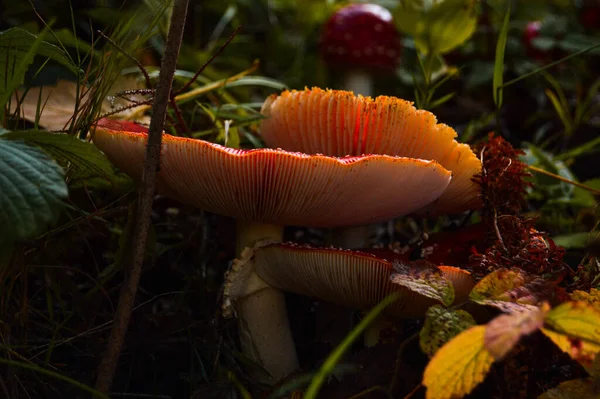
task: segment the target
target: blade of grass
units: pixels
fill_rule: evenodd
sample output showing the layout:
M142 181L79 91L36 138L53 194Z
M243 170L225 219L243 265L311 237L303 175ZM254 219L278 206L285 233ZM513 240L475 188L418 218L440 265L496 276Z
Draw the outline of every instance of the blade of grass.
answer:
M588 52L596 48L600 47L600 43L596 44L588 47L575 53L569 55L558 60L536 69L530 72L526 73L503 84L499 87L503 88L507 87L529 77L533 76L541 72L549 69L555 66L578 56Z
M558 180L575 186L583 189L592 193L596 195L600 195L600 190L595 189L586 185L567 178L561 176L537 167L532 165L528 165L529 169L537 173L543 174Z
M374 308L366 316L346 337L328 357L312 379L311 383L305 392L304 399L316 399L319 391L321 387L324 383L328 375L332 373L336 365L357 338L358 339L363 332L376 318L384 309L398 299L399 294L393 293L385 298Z
M497 108L501 108L503 96L502 94L503 86L504 62L504 58L509 27L511 9L509 4L507 9L497 42L494 67L493 82L493 96L494 102Z

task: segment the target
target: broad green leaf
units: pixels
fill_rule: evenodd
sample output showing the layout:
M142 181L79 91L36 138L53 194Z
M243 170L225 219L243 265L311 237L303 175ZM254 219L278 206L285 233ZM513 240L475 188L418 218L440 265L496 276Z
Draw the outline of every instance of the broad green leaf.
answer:
M477 17L474 1L468 0L444 0L433 2L425 0L401 1L394 12L394 19L399 30L413 37L417 48L422 54L444 54L461 45L470 38L476 29Z
M478 384L482 382L489 371L494 360L493 356L488 352L484 345L485 326L475 326L459 334L441 348L430 361L425 370L422 383L427 388L426 399L447 399L460 398L470 393Z
M493 84L493 96L494 102L497 108L502 107L502 90L504 70L504 58L509 27L510 17L510 5L506 12L501 30L497 42L494 67Z
M452 282L442 274L440 270L434 267L415 269L398 262L395 266L395 272L390 275L390 281L395 284L402 286L429 298L437 300L446 306L450 306L454 300L454 288Z
M19 141L0 139L0 224L2 228L0 232L0 248L15 241L32 237L42 232L47 226L55 221L64 204L63 200L68 196L68 190L64 181L62 169L42 150Z
M60 133L51 133L44 131L31 130L7 133L1 137L12 140L23 140L31 144L37 145L67 168L69 180L74 181L94 177L102 177L111 181L114 176L114 169L112 165L100 150L99 150L92 144L81 140L73 136Z
M537 399L596 399L600 397L600 390L598 386L592 378L580 378L582 379L577 379L565 381L553 388L540 395Z
M38 37L20 28L12 28L0 33L0 105L4 104L8 97L24 80L25 74L35 55L39 55L53 60L65 66L75 74L79 74L79 69L72 63L65 52L60 48L42 40L43 33Z
M567 302L551 310L546 316L545 321L546 328L541 331L546 335L561 349L583 365L589 367L600 350L600 312L592 305L584 301L575 301L571 302Z
M438 305L434 305L428 309L423 327L420 332L420 347L423 352L431 357L444 345L461 332L477 324L473 317L467 312L463 310L450 310Z
M485 347L497 361L502 360L519 341L522 337L530 334L540 329L544 323L544 318L550 307L546 302L541 308L528 311L499 315L486 325L485 338Z
M510 269L498 269L486 276L478 282L471 292L470 299L479 304L493 306L503 311L508 313L531 310L537 309L537 305L541 302L541 297L548 293L547 289L548 285L542 278L528 273L518 268Z

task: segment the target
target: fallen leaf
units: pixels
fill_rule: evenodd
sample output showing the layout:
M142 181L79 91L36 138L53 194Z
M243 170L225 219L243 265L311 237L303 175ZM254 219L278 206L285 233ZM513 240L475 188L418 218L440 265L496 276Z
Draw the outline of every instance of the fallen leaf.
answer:
M484 344L485 326L475 326L459 334L441 348L437 352L426 367L422 383L427 388L426 399L450 399L463 397L472 391L477 385L483 381L489 371L494 360L493 356L487 351Z
M41 95L39 122L39 126L49 130L63 130L68 127L74 114L76 105L80 107L89 100L90 89L80 84L79 91L76 82L63 80L59 80L56 85L31 87L25 94L19 108L19 117L31 122L35 122L38 108L38 101ZM132 103L119 97L113 97L117 92L136 89L140 88L136 79L122 77L116 81L110 91L109 96L102 103L102 113L107 113L124 106ZM136 113L136 107L111 115L112 118L128 119ZM10 112L15 112L18 101L21 101L24 92L20 91L12 98ZM149 124L149 117L134 118L137 122ZM132 94L129 98L135 101L146 100L141 96ZM79 95L79 103L76 102Z
M576 302L569 302L562 304L548 312L545 319L545 327L541 331L547 336L562 350L570 355L573 359L578 361L587 369L591 368L594 360L598 352L600 352L600 313L591 305L582 301Z
M402 286L422 295L439 301L446 306L450 306L454 300L454 289L451 281L443 275L439 269L432 265L431 267L415 268L409 266L405 263L401 262L394 262L394 272L390 276L391 282ZM414 262L427 265L429 262Z
M471 292L470 299L478 304L493 306L507 313L535 310L552 291L551 284L539 277L528 273L518 268L510 269L498 269L486 276L478 282Z

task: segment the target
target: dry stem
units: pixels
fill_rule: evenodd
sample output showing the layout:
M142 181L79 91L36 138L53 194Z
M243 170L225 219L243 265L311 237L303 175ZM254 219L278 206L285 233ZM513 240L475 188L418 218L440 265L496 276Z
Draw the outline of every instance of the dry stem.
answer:
M107 393L111 387L118 361L126 334L136 295L146 248L147 237L150 224L156 174L158 169L163 129L172 86L173 79L182 39L188 5L188 0L174 0L173 11L164 54L161 65L160 74L153 106L153 113L149 129L146 156L138 200L133 245L132 262L126 274L107 347L100 364L95 389Z

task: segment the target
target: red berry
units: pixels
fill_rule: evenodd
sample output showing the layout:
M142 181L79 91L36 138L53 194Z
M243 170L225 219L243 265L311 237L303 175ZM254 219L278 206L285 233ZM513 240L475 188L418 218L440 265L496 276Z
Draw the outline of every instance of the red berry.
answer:
M544 51L537 48L533 45L533 40L540 36L541 29L542 25L540 21L532 21L527 24L523 36L523 41L527 55L531 58L541 61L545 60L547 53Z

